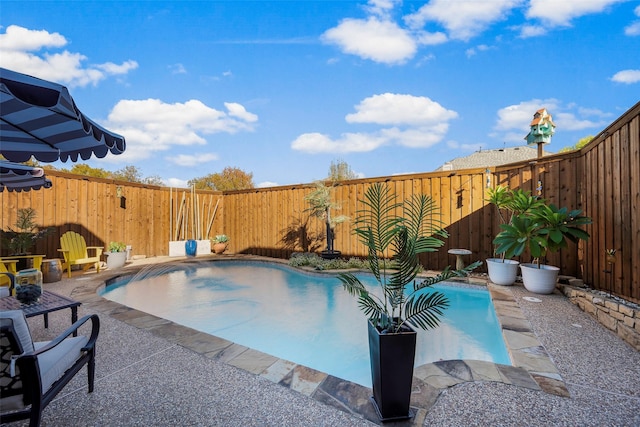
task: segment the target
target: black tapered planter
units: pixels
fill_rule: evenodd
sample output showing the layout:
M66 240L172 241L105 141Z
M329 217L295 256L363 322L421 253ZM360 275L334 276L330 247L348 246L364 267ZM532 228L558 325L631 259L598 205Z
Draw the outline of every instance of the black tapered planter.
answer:
M386 421L399 420L411 418L413 414L410 410L410 405L416 342L416 332L408 327L406 332L381 334L369 320L368 325L369 347L373 389L372 402L381 420Z

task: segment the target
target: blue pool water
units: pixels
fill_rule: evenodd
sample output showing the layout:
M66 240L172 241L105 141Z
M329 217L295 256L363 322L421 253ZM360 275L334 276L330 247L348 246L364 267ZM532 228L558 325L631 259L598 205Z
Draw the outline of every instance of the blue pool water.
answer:
M116 302L231 341L365 386L371 387L366 318L357 306L357 300L346 292L337 277L317 274L306 274L278 264L240 261L218 261L205 263L193 263L163 271L144 271L129 279L111 284L102 293L103 297ZM415 366L439 360L472 359L511 365L488 290L437 284L436 288L448 297L450 305L439 328L427 331L418 330ZM363 279L370 282L373 289L377 288L372 277L363 274Z

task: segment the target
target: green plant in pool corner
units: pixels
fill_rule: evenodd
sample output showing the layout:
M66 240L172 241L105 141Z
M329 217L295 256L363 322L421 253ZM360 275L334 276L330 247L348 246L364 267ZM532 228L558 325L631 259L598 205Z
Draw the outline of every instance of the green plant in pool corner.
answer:
M426 330L437 326L444 311L449 305L447 298L440 292L421 292L426 288L452 277L464 277L480 265L479 261L459 270L452 270L448 267L437 276L419 280L417 276L421 269L419 254L436 251L445 244L443 239L449 236L441 226L438 209L431 197L424 195L415 195L403 203L397 202L397 196L391 193L387 185L382 183L375 183L367 189L364 199L359 202L365 206L359 212L355 224L355 233L368 250L367 263L377 282L381 295L369 292L360 279L351 273L341 273L338 277L347 291L358 298L359 307L381 333L397 333L404 329L406 323ZM396 263L395 269L389 269L386 262L380 262L389 258Z
M126 250L126 246L123 242L111 241L108 246L108 252L123 252Z

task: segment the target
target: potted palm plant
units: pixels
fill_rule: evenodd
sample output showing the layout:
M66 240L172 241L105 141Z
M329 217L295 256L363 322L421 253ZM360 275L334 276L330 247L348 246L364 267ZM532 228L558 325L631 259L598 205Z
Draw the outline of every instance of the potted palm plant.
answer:
M375 291L369 291L357 276L351 273L342 273L338 277L347 291L358 298L359 306L368 318L368 331L373 390L372 402L382 421L405 419L411 417L410 404L416 341L415 327L427 330L436 327L449 303L441 292L429 292L427 288L434 284L455 276L464 277L481 263L477 262L461 270L446 269L435 277L418 280L417 276L421 269L419 254L437 251L444 243L447 233L440 226L437 216L437 208L431 198L425 195L415 195L404 203L399 203L384 183L376 183L367 189L364 199L359 202L365 206L359 211L354 230L360 241L366 246L368 254L367 263L379 286Z
M500 228L504 224L510 223L514 217L537 207L542 203L539 199L520 189L512 190L504 186L497 186L496 188L487 190L488 196L487 201L495 206L500 222ZM516 279L519 265L519 261L505 258L504 251L499 258L488 258L486 261L490 280L495 284L505 286L513 285ZM506 211L506 215L502 214Z
M522 255L526 249L534 259L534 263L520 264L524 287L531 292L544 294L553 293L559 272L558 267L543 264L547 253L553 253L568 246L568 240L576 243L580 240L588 240L590 235L580 227L593 223L591 218L582 215L582 210L574 210L570 211L566 208L558 208L552 204L546 204L545 199L540 199L540 203L533 208L513 217L510 223L501 225L502 230L493 241L497 245L496 252L500 254L504 254L508 257Z
M107 259L107 268L111 269L120 268L124 266L126 262L126 245L122 242L112 241L108 246L108 251L105 252Z

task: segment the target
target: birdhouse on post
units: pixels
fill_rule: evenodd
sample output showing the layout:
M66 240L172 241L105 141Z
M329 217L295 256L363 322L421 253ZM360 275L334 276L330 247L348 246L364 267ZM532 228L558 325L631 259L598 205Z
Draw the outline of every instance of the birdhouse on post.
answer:
M555 131L555 125L552 120L552 117L544 107L535 113L533 117L534 117L530 124L530 132L525 138L528 145L537 144L538 148L537 153L537 157L540 158L543 156L543 151L542 144L550 143L551 138Z

